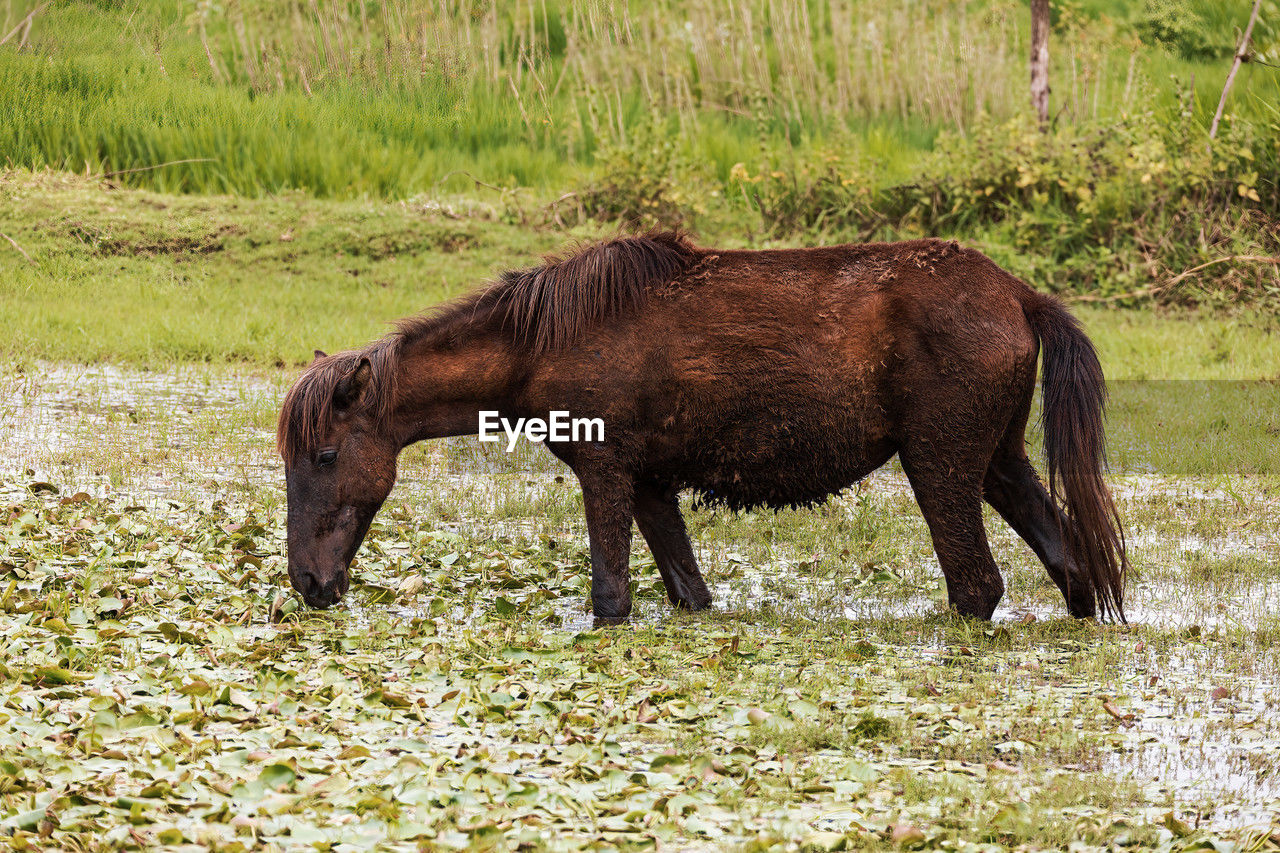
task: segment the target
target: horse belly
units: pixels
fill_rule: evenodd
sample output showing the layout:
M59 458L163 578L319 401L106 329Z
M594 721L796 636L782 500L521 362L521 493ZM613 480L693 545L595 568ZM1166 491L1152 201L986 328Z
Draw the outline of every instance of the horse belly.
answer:
M657 467L667 468L667 480L695 491L702 500L738 509L756 506L782 507L815 504L860 480L885 463L894 453L886 419L876 406L847 404L840 406L798 406L789 400L790 405L758 405L723 417L664 442L673 453Z

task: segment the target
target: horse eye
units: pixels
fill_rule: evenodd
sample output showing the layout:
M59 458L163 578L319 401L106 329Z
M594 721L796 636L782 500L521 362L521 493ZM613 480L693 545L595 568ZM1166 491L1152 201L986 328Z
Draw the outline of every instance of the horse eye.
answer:
M323 466L331 465L336 459L338 454L336 449L327 449L318 453L316 460L318 465Z

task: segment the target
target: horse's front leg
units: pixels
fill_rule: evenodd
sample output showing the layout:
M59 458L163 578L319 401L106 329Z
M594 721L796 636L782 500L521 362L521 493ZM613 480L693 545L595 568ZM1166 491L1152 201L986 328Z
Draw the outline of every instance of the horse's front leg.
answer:
M592 467L576 471L582 488L592 564L592 605L595 618L605 620L621 620L629 616L631 609L629 563L634 501L634 486L631 478L609 468Z

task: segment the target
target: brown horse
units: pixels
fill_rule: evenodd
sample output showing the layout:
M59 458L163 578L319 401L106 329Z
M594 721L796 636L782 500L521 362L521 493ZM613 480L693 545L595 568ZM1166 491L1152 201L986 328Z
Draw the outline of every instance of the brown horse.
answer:
M651 549L673 605L698 610L710 604L678 506L679 491L734 508L812 505L849 486L898 454L931 533L953 608L961 614L989 619L1005 589L986 539L981 503L987 500L1035 551L1076 617L1110 614L1121 620L1126 557L1118 516L1102 476L1104 379L1094 349L1073 317L1054 299L1036 292L976 251L934 240L773 251L721 251L696 247L679 234L657 233L603 242L532 269L506 273L490 287L399 325L397 332L362 349L317 358L288 391L279 420L278 443L287 468L289 578L310 606L327 608L347 590L349 565L394 482L399 450L424 439L477 433L482 410L513 421L559 411L604 422L604 440L546 441L547 448L575 472L583 492L592 564L592 601L596 618L624 618L631 612L628 567L633 520ZM1050 477L1047 491L1027 459L1024 436L1042 347L1044 438Z

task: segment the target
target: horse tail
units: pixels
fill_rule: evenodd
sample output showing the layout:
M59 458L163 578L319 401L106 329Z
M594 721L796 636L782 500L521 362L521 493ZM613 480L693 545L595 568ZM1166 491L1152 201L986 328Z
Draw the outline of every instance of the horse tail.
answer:
M1063 534L1070 554L1090 578L1099 612L1124 622L1123 595L1128 566L1125 538L1116 507L1102 474L1106 466L1103 420L1107 393L1103 373L1095 349L1078 322L1056 298L1034 292L1024 303L1024 313L1042 348L1042 420L1051 499L1065 510L1069 522Z

